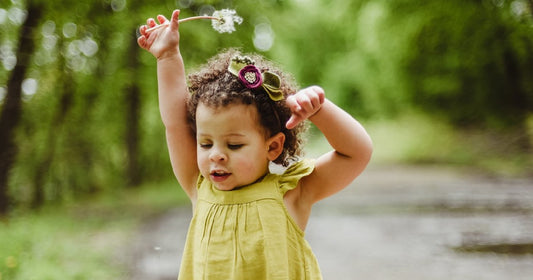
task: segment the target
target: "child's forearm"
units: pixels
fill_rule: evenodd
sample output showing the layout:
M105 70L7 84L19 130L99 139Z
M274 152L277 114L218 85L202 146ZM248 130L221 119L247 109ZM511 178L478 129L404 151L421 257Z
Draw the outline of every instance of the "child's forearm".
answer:
M336 153L342 156L352 158L359 160L369 160L372 152L372 142L370 137L361 124L350 115L330 101L326 99L321 108L317 113L309 118L324 135Z
M158 90L160 111L163 123L168 128L176 126L186 125L186 103L188 96L184 65L183 60L179 51L178 53L158 59L157 64Z

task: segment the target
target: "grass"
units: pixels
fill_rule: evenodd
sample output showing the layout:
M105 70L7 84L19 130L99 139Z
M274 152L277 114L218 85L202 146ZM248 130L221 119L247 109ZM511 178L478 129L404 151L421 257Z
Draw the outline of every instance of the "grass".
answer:
M117 191L78 202L69 203L59 206L48 207L37 212L14 213L7 219L0 222L0 280L61 279L126 279L127 265L120 256L128 254L126 249L137 228L146 218L182 203L186 200L177 183L147 185L135 190Z

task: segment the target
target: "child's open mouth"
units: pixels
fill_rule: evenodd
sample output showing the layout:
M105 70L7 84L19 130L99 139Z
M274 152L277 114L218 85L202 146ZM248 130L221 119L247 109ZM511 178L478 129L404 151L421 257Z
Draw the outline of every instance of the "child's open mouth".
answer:
M232 174L224 171L213 171L210 173L211 179L215 182L219 182L223 181L231 175Z

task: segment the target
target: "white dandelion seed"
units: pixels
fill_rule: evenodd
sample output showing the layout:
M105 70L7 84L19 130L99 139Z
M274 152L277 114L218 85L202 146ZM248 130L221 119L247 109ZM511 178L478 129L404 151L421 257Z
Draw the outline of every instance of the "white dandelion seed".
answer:
M213 16L206 16L208 15L190 17L178 20L180 24L184 22L200 19L211 19L213 28L220 33L231 33L236 30L234 26L235 23L240 24L244 21L240 16L238 16L235 10L225 9L214 11ZM146 33L149 33L155 30L169 25L171 23L168 22L161 24L145 30Z
M231 33L236 30L233 23L241 24L243 20L240 16L237 15L235 10L225 9L213 12L213 17L218 18L212 20L212 27L220 33Z

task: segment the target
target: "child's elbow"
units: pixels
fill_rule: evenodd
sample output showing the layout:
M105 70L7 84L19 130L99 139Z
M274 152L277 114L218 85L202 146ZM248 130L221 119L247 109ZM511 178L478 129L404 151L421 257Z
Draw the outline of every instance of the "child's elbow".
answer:
M372 139L367 135L366 140L362 146L359 157L362 162L364 162L365 167L370 161L374 150L373 143Z

